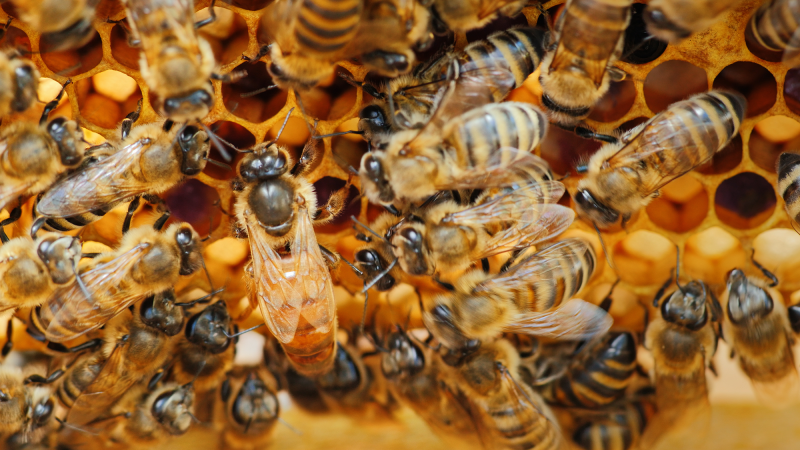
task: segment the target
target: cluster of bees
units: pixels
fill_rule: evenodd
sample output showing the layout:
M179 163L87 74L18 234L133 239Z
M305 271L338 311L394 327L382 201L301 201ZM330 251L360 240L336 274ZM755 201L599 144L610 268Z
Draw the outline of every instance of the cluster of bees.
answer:
M0 224L0 307L10 312L0 374L0 447L13 449L76 448L99 436L107 446L149 446L210 422L220 431L222 448L263 448L279 418L278 391L287 390L297 406L312 411L358 411L371 402L390 415L399 404L414 410L443 440L490 449L523 448L645 449L704 428L710 409L706 379L719 338L724 337L759 395L773 404L791 397L800 382L792 355L793 331L800 331L800 306L785 307L773 275L754 261L763 278L732 270L720 290L697 279L681 284L679 272L664 283L647 312L645 333L612 329L612 292L598 305L576 298L604 262L589 236L560 237L578 217L602 233L622 227L668 183L708 161L737 135L748 105L742 94L717 89L679 101L631 130L601 135L584 121L612 83L629 76L614 64L704 31L740 1L652 0L632 22L632 0L569 0L558 18L541 26L501 29L458 50L445 48L426 60L416 60L442 34L480 29L495 20L518 15L528 0L430 0L426 1L318 0L275 1L262 12L263 48L242 59L266 61L270 77L261 88L289 90L299 102L283 120L300 113L313 136L298 157L273 139L239 150L203 123L216 99L211 79L233 82L243 73L219 74L212 50L197 30L216 18L197 20L190 0L123 0L129 44L141 49L140 70L162 119L140 124L138 108L119 124L118 137L92 147L76 121L50 115L65 91L46 105L40 121L4 120L0 133L0 205L9 215ZM213 284L204 260L205 239L189 224L173 220L161 194L203 173L209 163L234 172L232 202L218 205L230 219L232 235L249 243L250 261L244 270L250 306L237 317ZM354 60L388 80L381 84L344 77L374 98L359 114L357 129L337 134L360 134L370 147L346 185L320 202L308 176L322 155L316 143L334 135L318 135L299 95L335 75L337 63ZM92 39L99 0L11 0L19 20L40 31L58 49L77 48ZM563 205L567 188L533 152L553 125L604 145L577 168L581 178L571 196L575 210ZM753 14L747 33L765 49L783 52L786 65L797 65L797 9L790 0L770 0ZM0 117L13 117L36 102L40 74L24 52L12 48L0 53ZM352 219L361 244L352 261L319 244L313 227L330 223L347 208L353 183L369 202L387 211L368 224ZM367 318L368 293L388 292L403 284L438 292L418 298L424 329L400 321L387 328ZM364 315L361 323L340 340L333 282L341 271L352 271L363 281ZM269 332L259 366L233 364L240 323L259 312ZM89 252L79 231L128 203L118 245ZM778 188L794 221L800 221L800 155L787 153L780 156ZM542 104L502 101L538 69ZM175 290L180 278L206 272L205 296ZM21 220L24 205L31 205L33 224L26 234L9 239L4 228ZM12 353L14 329L23 325L38 350ZM143 201L159 214L150 226L131 226ZM638 365L640 344L654 356L651 374ZM638 41L625 40L634 25L642 29ZM211 159L213 148L225 161Z

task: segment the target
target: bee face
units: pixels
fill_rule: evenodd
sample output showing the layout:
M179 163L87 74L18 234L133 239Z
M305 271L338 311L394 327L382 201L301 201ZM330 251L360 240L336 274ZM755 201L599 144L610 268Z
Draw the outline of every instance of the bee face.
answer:
M762 288L751 283L741 269L734 269L727 276L728 305L727 306L728 316L732 323L739 324L760 318L766 316L773 310L774 304L772 299L768 292Z
M463 356L472 352L480 346L480 340L468 339L463 332L458 326L453 310L446 304L438 303L430 312L426 312L423 316L423 320L426 326L437 338L444 346L451 350L451 353L447 359L443 358L445 362L452 365L456 365L463 361Z
M399 262L405 272L414 275L425 275L433 273L433 267L430 267L429 261L432 261L426 247L422 232L424 232L424 225L418 224L413 224L404 227L397 232L392 240L392 243L398 253Z
M201 346L211 353L216 354L222 353L229 347L231 340L225 334L230 327L231 320L224 302L220 301L213 304L191 317L186 325L185 334L188 341Z
M365 192L370 193L375 197L375 201L382 204L391 204L395 199L395 194L387 176L384 170L382 158L378 154L368 153L362 158L361 169L359 174L364 185Z
M140 307L140 315L142 322L148 326L159 330L168 336L175 336L181 331L185 317L183 308L175 305L174 291L170 291L160 293L149 297L144 300Z
M705 286L696 281L695 280L683 287L683 291L679 290L673 293L666 301L662 303L661 310L662 317L669 322L680 325L692 331L696 331L702 328L706 323L708 319L708 315L706 305L707 295Z
M214 103L214 98L210 84L206 87L201 89L197 89L186 94L169 97L163 100L163 111L165 116L169 117L178 122L186 121L201 118L207 116Z
M191 411L194 401L194 392L190 385L175 389L166 391L158 395L151 408L151 412L155 420L161 424L171 435L180 435L185 433L193 422Z
M245 182L253 182L276 178L284 174L288 170L286 154L273 145L271 145L262 151L257 151L243 159L239 167L239 174Z
M54 408L54 402L52 397L47 397L44 401L36 404L33 409L31 418L32 418L34 428L38 428L45 425L49 420L52 416Z
M248 197L248 202L261 226L272 236L279 237L287 234L292 228L294 221L294 189L286 180L278 178L264 181L253 187Z
M82 130L78 127L76 122L66 120L63 116L50 121L47 126L47 132L53 138L57 145L59 152L62 165L70 167L78 165L83 159L85 148L83 141L84 137Z
M424 369L425 361L422 351L415 345L410 340L404 333L398 332L393 332L388 339L388 352L383 357L381 363L381 368L384 375L390 379L404 378L412 376L418 373Z
M279 411L279 406L277 398L274 393L270 391L262 380L256 376L249 376L242 386L232 404L232 417L237 424L246 429L248 433L256 434L262 431L273 422L278 415Z
M184 175L191 176L199 174L206 167L209 148L209 139L206 132L194 126L185 126L179 133L178 138L178 142L182 155L181 171Z
M81 256L81 248L80 241L75 238L67 236L58 237L53 236L43 239L39 244L37 250L38 255L47 267L52 281L57 284L66 284L72 281L75 276L75 271Z
M620 216L619 212L597 200L589 190L584 189L577 192L574 197L577 211L579 215L587 219L600 228L608 228L619 221Z
M372 280L382 272L388 265L376 251L371 249L362 249L355 254L355 264L366 276L366 280ZM394 277L387 273L373 286L380 291L387 291L395 285L396 281Z
M34 102L37 98L38 83L39 75L38 70L30 63L23 63L14 69L15 83L15 92L11 107L13 111L20 112L27 110Z
M190 226L180 226L175 235L175 240L179 248L181 260L180 269L180 275L189 275L193 273L202 266L202 248L199 237Z

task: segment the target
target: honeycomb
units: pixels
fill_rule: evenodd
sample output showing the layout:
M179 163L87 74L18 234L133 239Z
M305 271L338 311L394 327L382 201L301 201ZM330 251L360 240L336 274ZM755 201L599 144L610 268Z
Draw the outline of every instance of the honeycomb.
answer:
M776 156L800 144L800 70L789 70L779 59L759 51L744 39L747 20L761 2L745 0L708 31L696 34L679 45L669 45L656 59L638 64L620 61L617 66L629 74L626 80L614 84L587 121L601 133L631 128L688 95L718 87L737 90L748 98L748 111L737 138L710 162L665 187L661 196L635 216L624 229L603 233L602 247L592 226L578 220L566 234L581 234L595 241L601 262L608 255L613 267L603 262L583 297L598 304L618 278L611 313L619 327L643 332L645 307L675 267L678 250L682 279L697 278L719 287L727 271L738 266L750 275L761 276L750 260L751 254L781 280L778 287L788 304L800 300L800 239L776 194ZM260 19L268 0L233 0L216 4L218 21L199 31L213 46L220 75L244 70L247 74L232 84L214 80L215 104L204 123L240 149L275 137L286 115L293 111L279 142L298 155L311 136L306 123L315 124L315 135L355 129L358 111L371 97L336 76L301 97L303 112L294 93L276 90L247 95L271 83L266 70L268 55L255 62L244 61L241 56L258 54ZM103 0L97 9L96 38L78 50L54 52L40 46L38 33L19 20L12 21L3 45L26 48L43 77L39 100L51 100L68 79L67 95L54 114L76 118L94 144L118 135L117 123L142 100L140 124L159 120L152 104L154 98L138 72L138 49L128 47L123 26L105 21L125 19L120 1ZM246 289L241 279L248 252L246 244L231 237L233 194L229 183L235 173L209 165L203 174L165 194L174 219L190 222L201 234L211 236L204 253L214 286L227 286L222 296L233 311L246 305ZM409 412L397 413L398 420L376 431L357 427L350 418L313 416L320 425L315 429L302 414L289 410L286 420L303 429L302 436L280 429L272 445L291 445L295 448L344 447L351 432L327 433L323 430L357 430L366 437L355 438L350 448L369 446L372 439L400 439L404 448L415 445L434 448L439 444ZM348 165L357 167L366 147L359 136L342 136L318 141L324 153L310 174L321 201L349 179ZM572 191L579 179L573 168L600 146L552 126L537 153L550 163ZM367 222L381 212L358 195L359 182L353 178L352 204L336 222L317 229L319 241L351 260L357 244L349 217L352 213ZM386 321L408 316L412 326L421 324L414 290L401 288L370 296L371 310L379 309ZM349 328L360 321L363 295L357 294L362 282L344 266L335 275L340 325ZM542 25L542 8L553 18L564 0L552 0L540 7L528 6L518 18L500 20L486 28L453 37L457 49L493 30L516 24ZM91 226L81 236L109 246L118 241L125 204ZM169 445L173 447L214 448L213 430L195 426L195 431ZM508 100L538 103L541 92L535 72ZM177 288L182 292L210 288L203 273L184 279ZM368 71L355 62L340 62L338 70L362 82ZM22 235L30 227L30 202L10 235ZM18 326L14 344L18 350L37 347ZM42 112L39 106L8 120L34 120ZM15 14L9 2L1 4L0 23ZM203 17L211 0L196 0L198 17ZM246 328L262 321L257 312L239 325ZM152 214L137 214L133 224L152 222ZM420 280L424 299L432 287ZM211 157L221 160L216 149ZM414 437L404 434L412 428Z

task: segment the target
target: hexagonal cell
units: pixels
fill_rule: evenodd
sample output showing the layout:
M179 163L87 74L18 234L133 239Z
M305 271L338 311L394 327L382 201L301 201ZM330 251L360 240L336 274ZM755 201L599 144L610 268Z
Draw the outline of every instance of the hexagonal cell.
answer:
M136 104L142 95L138 85L134 79L120 72L110 70L99 73L88 79L79 80L76 84L76 88L81 117L93 124L106 129L116 128L120 121L129 113L136 109Z
M788 108L793 112L800 115L800 68L787 71L784 82L784 98Z
M649 120L647 117L637 117L630 120L620 125L617 129L618 132L626 132L636 127Z
M242 55L248 44L248 34L246 22L242 17L230 10L219 7L214 7L217 20L199 29L198 33L208 41L214 51L216 59L220 65L224 65L240 60ZM196 13L196 20L202 20L209 17L209 8L204 8Z
M170 210L171 214L170 221L181 221L190 223L201 236L207 235L219 222L222 212L216 203L219 199L219 195L215 189L195 179L190 179L170 190L162 196ZM192 199L188 203L186 199Z
M31 50L31 45L29 37L20 29L12 26L5 30L5 36L2 41L2 49L13 49L30 52ZM9 4L7 1L4 6Z
M776 174L777 159L781 153L797 149L800 142L800 123L793 119L782 115L768 117L760 121L755 125L754 130L751 134L749 142L750 157L759 167Z
M598 102L592 109L588 119L596 120L602 122L612 122L620 119L628 112L633 105L635 100L636 92L633 80L630 77L620 82L611 83L609 90Z
M701 173L711 175L724 173L732 170L740 164L743 156L743 143L740 135L737 134L727 146L715 153L711 160L698 167L696 170ZM752 134L750 143L751 147L751 158L752 156Z
M682 233L690 230L701 224L708 212L709 200L708 195L703 186L698 180L690 176L684 176L673 181L661 189L661 196L655 199L647 206L646 210L649 217L656 225L667 230Z
M116 24L112 29L110 34L111 52L114 60L129 68L139 70L140 48L130 46L128 43L128 35L122 25Z
M333 156L337 163L347 170L351 167L357 170L360 166L360 162L363 156L368 150L368 145L359 135L341 135L331 139ZM337 128L337 131L355 130L358 119L354 118L343 123Z
M354 215L358 215L360 211L360 202L354 201L359 194L358 189L351 185L343 211L339 213L333 221L323 226L317 227L317 231L324 233L335 233L344 230L352 225L350 217ZM324 205L333 193L345 186L346 182L340 179L332 177L324 177L314 183L314 187L317 198L317 203L318 207Z
M222 94L224 104L229 111L238 117L256 123L262 122L273 116L282 109L286 102L287 93L278 89L263 90L272 85L271 78L267 71L265 63L259 61L254 63L243 63L234 70L243 70L247 72L246 76L232 83L222 83Z
M253 134L245 128L235 122L225 121L218 121L209 127L217 136L241 150L247 149L252 147L256 144L256 140ZM230 162L225 162L216 147L212 146L208 158L223 162L231 166L231 170L211 164L207 165L203 172L216 179L231 179L236 176L236 167L239 161L245 154L228 148L225 149L234 159Z
M52 79L43 77L39 81L39 87L37 93L38 98L41 102L34 102L32 106L27 110L19 114L14 115L14 120L27 120L37 122L41 117L47 102L54 100L62 89L62 85ZM67 90L58 105L49 115L50 119L61 116L70 119L73 117L71 106L69 102L69 95Z
M42 59L47 67L55 73L62 76L68 77L72 77L89 71L99 64L103 56L102 43L100 35L96 34L87 44L77 49L60 51L52 51L55 45L43 40L40 43L40 50Z
M800 289L800 237L794 229L776 228L764 232L757 236L753 242L755 260L777 277L779 281L778 288L783 291L792 291Z
M752 117L766 112L775 104L777 93L777 84L773 75L764 67L751 62L736 62L723 69L713 82L713 89L729 89L742 93L747 99L747 106L746 117Z
M645 23L643 19L643 12L646 7L644 4L637 3L632 6L631 19L625 33L625 46L623 51L621 60L633 64L644 64L655 60L663 54L667 47L667 43L653 38L647 31Z
M685 61L671 60L663 63L651 70L646 77L643 90L648 107L655 113L665 110L671 104L689 97L694 94L708 91L708 80L704 70Z
M765 221L772 215L777 202L774 188L769 182L759 175L751 172L743 172L723 181L718 187L715 196L715 210L718 217L725 224L735 228L744 229L756 227Z
M583 299L594 304L599 304L607 297L611 298L611 307L609 312L615 320L615 326L628 330L637 331L643 331L644 327L644 323L645 307L640 303L637 295L620 285L615 286L611 283L600 283L590 289L587 293L583 295Z
M246 10L255 11L259 10L265 7L269 4L271 0L228 0L226 2L233 6L236 6Z
M713 284L724 284L726 274L734 268L744 266L747 260L745 252L740 242L732 235L720 227L712 227L690 237L686 242L682 256L683 272L686 278L700 280Z
M555 173L562 174L570 173L576 175L575 167L582 161L586 160L600 148L602 144L596 141L582 138L573 133L560 128L556 126L550 126L544 139L540 145L541 151L541 156L548 162Z
M653 232L645 230L638 230L629 235L615 246L613 250L613 260L617 273L622 280L630 284L639 286L652 285L663 283L670 276L671 270L675 267L676 255L676 246L666 238Z

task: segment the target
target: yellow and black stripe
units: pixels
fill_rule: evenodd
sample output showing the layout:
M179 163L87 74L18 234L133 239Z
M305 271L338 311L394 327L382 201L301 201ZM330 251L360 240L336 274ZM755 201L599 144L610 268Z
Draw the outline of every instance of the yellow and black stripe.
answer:
M792 153L784 153L780 155L778 166L778 191L784 199L786 211L795 223L796 230L800 224L800 155Z
M303 0L298 12L293 32L296 42L300 47L300 51L321 55L327 55L340 51L351 41L357 32L363 6L363 0Z
M50 217L46 219L42 227L45 230L55 232L68 232L82 228L103 218L107 213L121 202L116 202L76 216L58 218ZM37 212L36 205L32 209L32 216L34 221L40 216ZM37 205L39 200L37 196L36 203Z
M759 45L771 51L780 52L787 49L793 36L800 27L800 4L791 0L768 0L753 14L748 25L749 32Z
M572 440L579 447L585 450L632 450L638 442L639 438L647 423L648 412L646 406L641 402L626 404L625 409L610 411L605 419L600 419L584 423L577 428L572 436Z

